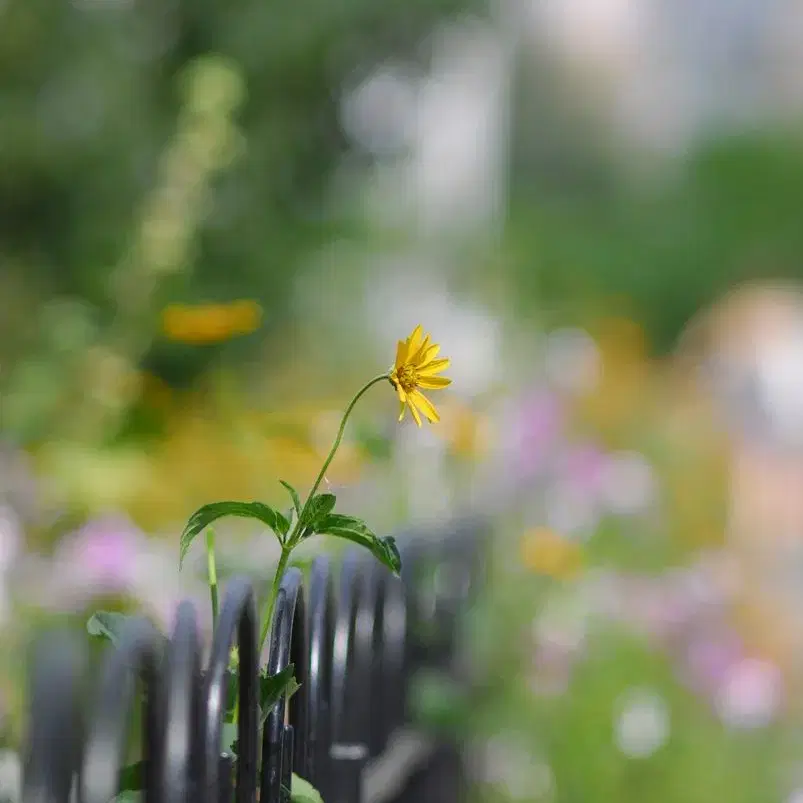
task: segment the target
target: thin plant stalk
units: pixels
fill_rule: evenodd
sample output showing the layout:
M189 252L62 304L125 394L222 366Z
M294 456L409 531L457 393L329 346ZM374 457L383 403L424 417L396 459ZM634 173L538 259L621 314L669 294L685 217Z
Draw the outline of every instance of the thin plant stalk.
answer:
M215 551L215 534L213 528L209 527L206 531L206 539L208 580L210 592L213 626L213 633L217 625L219 610L219 601Z
M266 642L278 593L292 550L300 539L306 525L305 520L310 504L326 474L342 441L346 425L350 415L357 403L370 388L382 381L388 380L389 374L385 373L373 378L360 389L351 400L344 413L336 436L332 446L311 488L293 529L282 545L282 550L270 592L263 610L261 633L259 642L261 654Z

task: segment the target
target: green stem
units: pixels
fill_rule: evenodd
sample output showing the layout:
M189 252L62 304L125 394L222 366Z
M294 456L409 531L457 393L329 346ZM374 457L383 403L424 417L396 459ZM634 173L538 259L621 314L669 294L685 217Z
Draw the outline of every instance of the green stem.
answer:
M280 586L292 551L298 541L303 530L303 522L311 501L318 489L341 443L349 416L357 403L372 386L382 381L387 380L389 375L386 373L373 378L357 392L348 405L341 420L336 437L325 461L313 484L292 531L283 543L282 549L270 593L263 609L262 622L259 644L260 656L264 648L270 628L274 609Z
M375 384L388 379L390 375L386 373L373 378L357 392L347 407L341 420L338 432L328 455L312 486L295 526L287 542L291 549L294 545L301 531L301 526L311 501L318 489L341 443L347 421L354 407L364 394Z
M215 536L213 528L209 527L206 531L206 540L208 575L208 579L210 591L213 621L213 632L217 624L219 609L218 589L216 565L215 552Z
M292 547L286 545L283 546L272 584L271 590L263 611L261 631L259 641L259 655L261 655L267 639L271 624L272 617L282 578L286 569L292 549Z

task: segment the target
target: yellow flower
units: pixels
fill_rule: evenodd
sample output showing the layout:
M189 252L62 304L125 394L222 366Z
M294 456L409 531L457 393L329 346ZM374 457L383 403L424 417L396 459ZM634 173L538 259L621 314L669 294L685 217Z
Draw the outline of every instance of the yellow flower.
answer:
M581 547L575 542L564 537L545 527L538 527L525 534L521 544L521 554L524 565L531 571L539 574L561 579L571 579L581 570L583 559Z
M440 420L436 409L425 395L421 393L420 388L431 389L438 389L446 387L451 383L450 379L435 375L449 367L450 360L445 358L436 359L440 349L438 345L430 343L430 335L424 335L420 324L406 340L398 342L395 364L389 375L390 381L397 391L401 405L399 421L403 419L408 406L418 426L422 425L420 413L424 415L431 424Z
M262 313L261 307L254 301L242 300L225 304L203 304L195 306L179 305L171 305L164 310L162 317L162 330L166 337L172 341L195 345L216 343L253 332L260 326Z

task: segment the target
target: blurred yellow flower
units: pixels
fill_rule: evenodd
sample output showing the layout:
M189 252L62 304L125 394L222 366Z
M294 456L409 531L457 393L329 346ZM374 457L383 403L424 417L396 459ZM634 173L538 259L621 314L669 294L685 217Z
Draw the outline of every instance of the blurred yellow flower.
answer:
M486 454L489 447L489 440L488 423L487 418L467 404L451 399L446 408L445 428L443 434L449 446L451 454L463 460L481 460Z
M429 335L424 336L422 328L419 324L406 340L398 342L395 364L389 375L390 381L397 391L401 405L399 421L403 419L405 412L408 406L418 427L422 425L420 413L424 415L431 424L440 421L437 411L428 398L421 393L420 388L431 389L438 389L446 387L451 383L450 379L435 375L449 367L450 360L445 358L436 359L441 346L431 343Z
M169 340L194 345L217 343L255 331L261 323L262 310L259 304L251 300L242 300L223 304L181 305L169 305L162 313L162 331Z
M536 573L560 579L568 579L577 575L582 565L582 550L579 544L545 527L537 527L526 533L521 543L521 554L524 565L530 570Z

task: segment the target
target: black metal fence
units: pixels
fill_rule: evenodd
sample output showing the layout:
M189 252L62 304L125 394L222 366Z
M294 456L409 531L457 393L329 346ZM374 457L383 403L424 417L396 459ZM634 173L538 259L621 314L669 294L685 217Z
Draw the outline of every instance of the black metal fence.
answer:
M82 642L69 635L54 636L41 644L31 677L30 717L23 775L23 803L90 803L108 803L116 796L136 701L145 699L142 727L143 803L254 803L276 803L287 798L293 772L308 780L320 791L325 803L414 799L450 803L461 787L461 763L450 745L418 743L420 761L399 761L394 774L391 743L408 721L409 680L422 667L449 671L457 655L458 617L477 585L483 565L481 527L468 525L439 536L418 536L399 540L403 560L402 579L395 578L369 556L350 551L337 566L325 557L316 558L306 578L298 568L287 571L278 597L269 638L269 671L272 675L293 662L300 687L290 700L280 699L269 712L258 744L258 689L257 618L252 585L238 577L227 584L208 664L203 669L194 609L190 603L181 604L168 642L144 620L132 620L106 655L97 680L88 675ZM237 757L221 753L230 653L235 643L239 649L239 708ZM90 716L84 716L88 678L92 686ZM137 695L137 680L141 681L145 695Z

